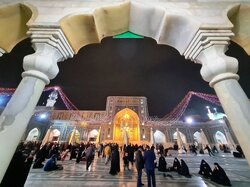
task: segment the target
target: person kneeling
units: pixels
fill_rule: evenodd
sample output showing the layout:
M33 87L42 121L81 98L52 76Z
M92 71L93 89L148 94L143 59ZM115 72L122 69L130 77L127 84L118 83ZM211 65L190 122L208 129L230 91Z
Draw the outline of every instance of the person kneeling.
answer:
M46 171L61 170L63 169L63 166L59 164L57 164L57 157L54 153L49 160L45 163L43 170Z
M162 153L161 156L159 158L159 162L157 163L159 163L158 167L158 171L165 172L167 171L167 163L164 156L163 155Z
M189 169L187 165L183 159L181 159L181 166L179 171L178 172L179 174L184 176L187 177L191 177L190 172L189 174Z
M208 163L203 159L202 160L200 165L200 169L198 173L201 175L202 175L206 178L210 178L212 175L212 171Z
M222 169L218 163L214 163L214 168L212 172L211 180L219 184L227 186L231 186L231 182L225 172L223 168Z

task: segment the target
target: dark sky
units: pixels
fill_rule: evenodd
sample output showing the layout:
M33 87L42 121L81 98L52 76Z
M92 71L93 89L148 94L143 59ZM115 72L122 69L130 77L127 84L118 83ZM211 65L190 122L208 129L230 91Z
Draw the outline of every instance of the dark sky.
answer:
M49 86L55 85L60 86L69 99L81 110L105 110L107 96L143 96L147 97L150 116L154 116L163 117L175 107L189 91L200 92L211 94L215 94L214 90L203 80L200 74L201 65L187 60L180 55L178 51L171 47L163 45L157 45L155 41L149 38L139 39L122 39L104 38L100 44L93 44L84 47L72 58L58 64L60 71L56 78L52 80ZM33 53L30 40L26 39L20 43L8 54L4 54L0 59L0 87L16 87L21 80L22 66L22 60L25 55ZM237 45L233 43L229 47L227 54L235 57L239 59L239 67L240 83L246 93L250 98L250 80L249 76L250 68L249 56ZM194 98L187 109L187 113L192 114L200 114L206 112L205 106L208 104L199 99Z

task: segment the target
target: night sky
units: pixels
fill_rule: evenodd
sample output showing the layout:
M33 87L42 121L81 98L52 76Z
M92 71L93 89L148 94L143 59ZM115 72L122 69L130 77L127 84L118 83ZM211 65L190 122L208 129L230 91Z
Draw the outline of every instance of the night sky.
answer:
M56 78L47 86L60 86L69 99L81 110L105 110L106 104L106 98L109 96L143 96L147 97L150 116L154 116L163 117L175 107L189 91L200 92L211 94L215 94L214 90L203 80L200 74L201 65L187 60L175 49L169 46L159 45L152 39L148 38L140 39L122 39L104 38L100 44L92 44L84 47L72 58L58 64L60 71ZM21 80L22 66L23 57L34 52L31 46L30 40L26 39L20 43L8 54L4 54L0 59L0 87L16 87ZM250 98L250 80L249 76L250 68L250 57L237 45L233 43L229 47L227 55L235 57L239 60L239 66L240 84L246 93ZM193 97L185 115L203 115L206 111L205 106L212 104ZM219 106L218 110L223 111Z

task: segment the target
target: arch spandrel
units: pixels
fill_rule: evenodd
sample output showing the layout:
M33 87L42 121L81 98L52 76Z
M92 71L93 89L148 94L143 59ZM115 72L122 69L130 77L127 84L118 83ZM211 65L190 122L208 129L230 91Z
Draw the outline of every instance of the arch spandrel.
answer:
M93 14L95 20L97 33L100 40L104 38L104 37L113 36L117 34L120 34L129 30L129 22L130 6L130 2L126 2L121 4L104 7L96 9Z
M80 48L93 43L98 43L104 38L109 36L113 36L128 31L129 18L130 2L121 3L121 4L102 7L95 9L92 14L84 14L67 16L60 20L60 25L73 48L76 54Z
M232 29L235 35L231 38L232 40L233 41L239 45L245 50L248 55L250 55L250 34L249 36L250 30L250 5L248 4L242 4L240 5L236 5L229 9L227 13L227 15L230 20L234 26Z
M146 5L138 2L125 2L123 3L97 8L90 14L86 14L70 15L65 17L60 20L60 25L76 54L80 48L93 43L99 43L103 38L119 34L130 31L136 34L152 38L160 44L169 45L177 49L182 55L200 27L200 22L196 21L192 15L182 15L179 13L171 12L163 7Z
M28 37L29 36L25 33L28 31L27 21L28 22L32 16L32 11L29 7L24 4L22 4L16 3L18 4L14 4L4 5L0 7L0 23L1 27L0 32L0 38L1 38L0 42L0 46L4 51L9 52L14 48L16 44Z
M89 44L98 43L100 42L96 29L96 27L93 15L89 15L85 14L84 15L80 15L70 16L65 18L60 21L60 25L65 35L73 49L76 54L80 49L81 48Z

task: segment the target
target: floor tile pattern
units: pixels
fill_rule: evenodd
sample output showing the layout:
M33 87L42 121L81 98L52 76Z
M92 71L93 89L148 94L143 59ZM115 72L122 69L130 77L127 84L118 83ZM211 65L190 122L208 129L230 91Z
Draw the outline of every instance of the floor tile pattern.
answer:
M63 165L64 169L60 171L45 172L41 169L31 169L28 178L24 187L95 187L106 187L110 186L119 187L136 187L136 179L137 175L135 167L130 166L131 170L129 171L123 169L123 163L121 163L121 172L115 176L109 175L110 163L106 165L104 163L104 158L99 158L95 157L94 161L91 167L91 171L86 171L85 167L85 162L83 161L78 164L73 160L66 160L62 162L57 162ZM218 162L223 167L231 181L233 186L238 187L250 187L250 169L245 159L237 159L229 154L220 154L213 157L206 155L198 155L183 154L179 155L173 155L172 157L165 157L169 167L173 164L174 156L176 156L180 159L182 158L187 164L192 175L190 179L173 172L166 172L174 177L172 178L163 176L163 173L156 170L156 187L166 187L209 187L222 186L203 178L198 174L201 159L205 159L213 169L213 163ZM146 174L143 172L142 180L146 187Z

